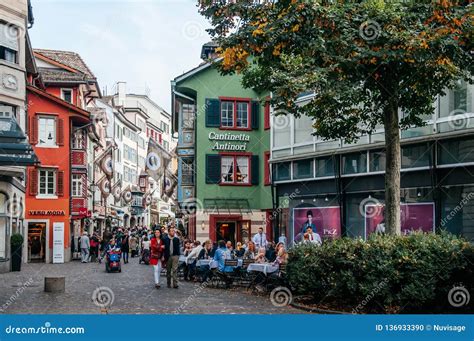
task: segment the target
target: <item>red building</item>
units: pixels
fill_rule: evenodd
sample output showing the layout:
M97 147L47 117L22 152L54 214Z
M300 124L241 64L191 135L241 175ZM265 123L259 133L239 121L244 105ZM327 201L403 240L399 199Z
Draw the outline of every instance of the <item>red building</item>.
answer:
M29 237L41 235L41 245L29 245L28 259L32 261L59 262L69 261L77 249L77 238L81 233L88 215L87 156L87 144L86 127L90 127L90 113L86 109L88 103L100 95L95 78L77 53L63 51L35 50L35 59L40 74L34 83L27 86L28 105L28 118L30 141L41 164L27 169L26 218Z

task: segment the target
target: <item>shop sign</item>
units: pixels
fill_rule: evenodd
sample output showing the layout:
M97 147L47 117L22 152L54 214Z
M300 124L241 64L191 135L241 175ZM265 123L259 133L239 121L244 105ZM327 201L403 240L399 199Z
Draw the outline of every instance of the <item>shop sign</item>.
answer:
M64 223L62 222L54 222L53 225L53 263L64 263Z
M29 210L29 215L34 216L63 216L65 215L65 211L63 210Z
M91 217L91 211L86 208L79 208L78 210L78 214L81 218L90 217Z
M293 242L301 242L308 226L310 226L314 232L318 233L322 239L333 239L341 236L340 206L320 207L313 207L298 208L293 208Z
M434 213L435 215L434 203L426 202L428 203L420 203L400 204L401 221L401 235L408 235L416 231L419 231L427 233L435 231L435 224ZM371 233L378 232L385 232L385 221L384 212L385 206L381 204L365 205L365 237L367 238Z
M212 146L212 150L219 151L246 151L247 147L247 143L250 141L250 137L248 134L240 133L242 134L221 133L210 132L208 136L209 140L214 143Z

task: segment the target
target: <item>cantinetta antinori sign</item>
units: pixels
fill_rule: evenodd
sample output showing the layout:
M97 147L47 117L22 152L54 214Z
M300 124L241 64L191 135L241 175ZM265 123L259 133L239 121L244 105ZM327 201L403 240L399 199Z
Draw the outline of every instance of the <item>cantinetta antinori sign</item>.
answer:
M212 147L212 150L223 151L245 151L247 147L247 144L250 140L250 136L247 134L242 134L244 133L239 134L221 133L210 132L208 136L210 141L215 141Z

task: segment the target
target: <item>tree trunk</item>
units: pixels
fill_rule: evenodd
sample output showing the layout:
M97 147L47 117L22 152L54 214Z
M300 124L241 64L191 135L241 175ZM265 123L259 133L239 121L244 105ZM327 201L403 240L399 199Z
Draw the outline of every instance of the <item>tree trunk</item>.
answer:
M396 101L391 100L384 110L384 120L386 152L385 194L385 226L387 234L398 235L401 233L400 217L400 175L401 163L400 140L398 113L398 106Z

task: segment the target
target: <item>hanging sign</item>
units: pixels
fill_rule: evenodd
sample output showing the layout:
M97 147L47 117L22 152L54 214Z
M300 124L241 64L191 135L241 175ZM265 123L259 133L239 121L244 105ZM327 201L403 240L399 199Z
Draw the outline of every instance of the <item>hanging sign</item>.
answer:
M54 222L53 225L53 263L64 263L64 223L62 222Z

